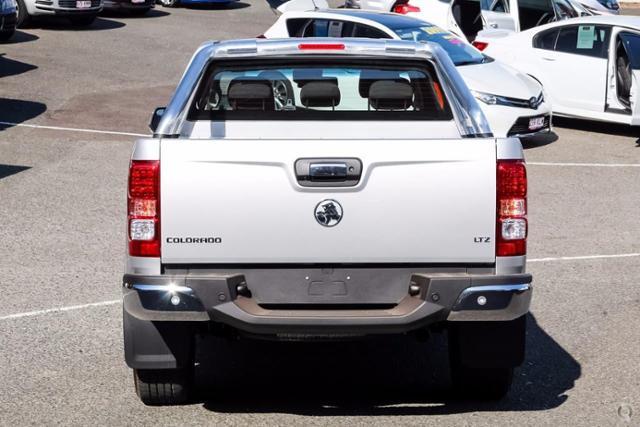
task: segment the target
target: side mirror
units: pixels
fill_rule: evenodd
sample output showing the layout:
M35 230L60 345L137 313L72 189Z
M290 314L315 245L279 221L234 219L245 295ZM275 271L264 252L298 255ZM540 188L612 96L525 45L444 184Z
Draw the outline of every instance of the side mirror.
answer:
M160 107L156 108L151 118L149 125L150 130L154 133L155 133L160 121L166 110L166 107Z

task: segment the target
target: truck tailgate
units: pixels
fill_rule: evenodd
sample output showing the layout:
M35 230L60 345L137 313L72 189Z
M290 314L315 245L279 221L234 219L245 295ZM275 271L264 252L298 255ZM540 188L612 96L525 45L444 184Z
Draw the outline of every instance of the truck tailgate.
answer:
M162 262L166 264L295 263L494 263L496 151L494 139L442 140L215 140L162 139L161 146L161 217ZM363 165L359 184L352 187L315 188L299 186L293 165L299 158L359 158ZM315 212L318 203L328 198L337 201L343 209L341 221L335 227L325 227L316 220Z

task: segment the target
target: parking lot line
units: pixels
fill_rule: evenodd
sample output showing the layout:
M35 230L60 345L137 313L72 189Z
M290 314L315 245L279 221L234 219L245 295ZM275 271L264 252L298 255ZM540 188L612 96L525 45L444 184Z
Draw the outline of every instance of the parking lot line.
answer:
M111 300L72 306L60 307L33 311L0 316L0 321L24 318L56 313L65 312L95 307L115 305L122 303L121 299ZM528 259L527 262L531 263L542 262L569 261L580 260L610 259L613 258L621 258L640 257L640 253L627 253L625 254L595 255L566 257L552 257Z
M583 256L561 257L553 257L541 258L527 259L527 262L546 262L561 261L584 260L606 259L611 258L621 258L640 257L640 253L629 253L625 254L598 255Z
M127 132L91 129L73 128L40 125L23 123L16 123L0 121L0 125L9 126L26 127L31 128L53 130L75 132L77 132L117 135L127 136L146 137L152 136L148 134L143 134Z
M116 304L121 303L121 299L116 300L104 301L79 305L70 306L46 309L27 312L13 314L0 317L0 321L5 320L17 319L21 318L38 316L46 314L64 312L77 310L85 308L104 306L107 306Z
M634 168L640 167L640 164L612 163L578 163L556 162L527 162L527 165L544 166L551 166L584 167L636 167Z

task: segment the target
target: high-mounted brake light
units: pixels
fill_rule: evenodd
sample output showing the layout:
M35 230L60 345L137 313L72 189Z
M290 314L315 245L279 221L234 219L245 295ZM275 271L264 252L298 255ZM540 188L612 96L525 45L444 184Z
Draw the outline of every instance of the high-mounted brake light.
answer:
M345 50L345 45L340 43L303 43L298 45L298 50Z
M496 256L520 256L526 254L527 221L527 180L525 163L521 160L498 160L497 164L496 187L496 234L497 238L496 249Z
M393 8L393 12L400 14L407 14L411 12L420 12L421 10L420 8L416 6L410 5L408 0L404 0L406 1L398 1Z
M486 42L477 41L473 41L472 44L474 47L480 51L483 51L488 45L488 43Z
M160 190L159 161L133 160L130 165L128 187L128 231L129 255L143 257L160 257Z

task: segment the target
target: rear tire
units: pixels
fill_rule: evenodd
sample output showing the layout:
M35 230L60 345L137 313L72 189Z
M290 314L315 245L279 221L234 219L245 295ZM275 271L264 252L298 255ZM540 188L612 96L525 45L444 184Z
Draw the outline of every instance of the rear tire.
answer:
M522 363L524 358L526 327L526 315L512 321L478 322L451 322L448 329L449 335L449 355L452 384L456 395L462 398L478 400L499 400L508 394L513 380L514 368Z
M178 0L158 0L160 4L164 7L176 7L178 3Z
M21 28L25 27L29 25L31 21L31 17L28 13L24 0L17 0L17 6L16 10L17 14L16 28Z
M76 27L82 27L89 26L94 22L97 17L97 15L84 15L82 16L75 16L69 17L69 20L72 25Z
M142 402L146 405L150 406L173 405L183 404L188 402L189 392L191 380L190 370L186 369L144 370L140 370L134 369L134 381L136 393Z

